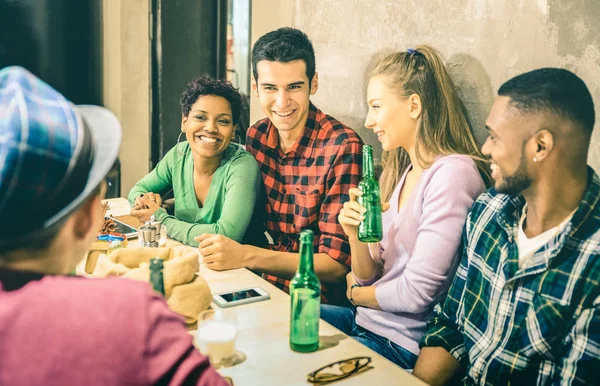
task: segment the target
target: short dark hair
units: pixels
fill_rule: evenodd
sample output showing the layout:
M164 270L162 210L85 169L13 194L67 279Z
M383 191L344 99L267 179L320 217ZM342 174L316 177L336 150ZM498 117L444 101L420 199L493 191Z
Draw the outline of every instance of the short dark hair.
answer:
M188 83L180 98L180 103L182 116L187 116L189 113L193 104L197 101L199 97L206 95L211 95L225 98L229 103L231 108L233 125L237 125L240 115L242 100L238 91L229 81L218 79L214 79L204 76L195 79Z
M310 84L315 74L315 55L313 46L307 35L303 32L297 29L284 27L268 33L260 37L253 46L252 55L252 67L254 79L258 81L257 63L263 60L286 63L296 60L303 60L306 65L306 74Z
M511 105L521 111L530 113L548 111L567 118L581 125L588 133L592 132L595 121L595 113L593 99L585 83L576 75L568 70L556 68L542 68L519 75L505 82L498 91L498 96L505 96L511 98Z

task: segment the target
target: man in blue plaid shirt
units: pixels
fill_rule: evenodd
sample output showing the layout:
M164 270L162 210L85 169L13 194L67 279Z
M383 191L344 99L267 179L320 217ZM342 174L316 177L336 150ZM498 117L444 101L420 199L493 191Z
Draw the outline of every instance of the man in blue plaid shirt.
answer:
M490 158L495 187L479 197L468 216L464 236L464 254L446 301L428 324L428 332L420 342L421 352L414 370L415 375L433 385L447 384L462 378L462 383L469 385L503 385L591 384L600 381L600 183L597 175L587 164L589 145L595 118L593 100L581 78L566 70L547 68L521 74L502 85L486 123L489 136L481 150Z

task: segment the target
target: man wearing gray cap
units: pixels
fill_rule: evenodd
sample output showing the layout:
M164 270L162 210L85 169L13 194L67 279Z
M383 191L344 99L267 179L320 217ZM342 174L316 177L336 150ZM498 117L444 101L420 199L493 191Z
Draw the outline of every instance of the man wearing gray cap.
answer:
M103 220L101 200L106 190L105 177L118 155L121 136L120 126L114 115L104 108L93 106L74 106L60 94L23 68L9 66L0 71L0 385L137 385L170 384L226 385L225 381L211 368L207 358L197 352L181 318L169 311L166 304L147 284L121 279L91 279L65 276L72 271L95 239Z

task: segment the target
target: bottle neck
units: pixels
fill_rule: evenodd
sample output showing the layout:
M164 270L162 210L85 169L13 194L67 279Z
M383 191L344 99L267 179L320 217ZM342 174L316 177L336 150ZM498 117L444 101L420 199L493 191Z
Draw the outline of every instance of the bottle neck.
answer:
M300 246L300 259L298 271L303 273L314 272L313 251L313 247L312 243L302 242Z
M372 151L366 150L364 151L363 152L363 178L372 177L374 177L374 167L373 156Z
M161 293L164 297L165 293L164 285L163 272L164 266L162 260L156 258L151 260L150 265L150 282L153 288L156 292Z

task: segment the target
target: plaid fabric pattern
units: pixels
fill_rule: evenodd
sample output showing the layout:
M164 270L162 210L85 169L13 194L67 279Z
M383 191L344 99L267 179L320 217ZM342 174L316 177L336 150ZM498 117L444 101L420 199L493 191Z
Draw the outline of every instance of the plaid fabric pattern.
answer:
M516 242L519 218L525 202L522 197L514 198L491 191L482 195L474 205L467 221L465 233L465 248L463 258L443 308L437 306L436 315L428 324L428 332L421 341L421 347L441 346L453 355L467 371L463 385L494 385L510 384L521 385L578 384L597 383L600 377L600 188L598 176L589 168L588 188L581 203L566 227L536 252L522 268L518 268L518 250Z
M320 111L311 102L304 133L286 155L280 150L278 131L267 118L259 121L248 130L246 142L247 149L255 157L260 167L268 199L266 205L266 227L274 242L271 248L278 251L299 252L299 232L304 229L311 229L315 236L315 253L325 253L346 266L350 266L350 247L341 226L336 218L343 205L349 198L347 190L358 184L361 178L362 154L362 140L354 131L333 118ZM322 285L323 303L341 303L345 298L345 282L335 286ZM270 275L263 276L277 287L289 292L289 281Z
M73 165L76 153L79 149L82 135L81 123L72 104L48 85L24 69L17 67L8 67L0 70L0 139L0 215L4 218L38 218L37 212L50 200L66 178ZM21 228L14 223L6 221L0 229L4 236L19 235Z

